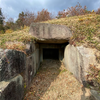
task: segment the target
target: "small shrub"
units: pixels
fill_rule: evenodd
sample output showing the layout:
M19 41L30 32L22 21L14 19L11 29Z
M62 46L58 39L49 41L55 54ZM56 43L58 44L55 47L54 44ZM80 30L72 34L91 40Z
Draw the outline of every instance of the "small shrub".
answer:
M4 34L5 32L6 31L2 30L1 29L0 34Z
M25 45L21 42L10 42L6 43L6 48L11 49L23 51L25 50Z
M28 26L24 25L23 29L26 29L27 27Z
M79 22L81 22L85 20L83 18L79 18Z
M77 5L73 7L73 6L65 10L61 11L59 11L57 17L55 17L59 19L60 18L65 18L67 15L67 17L71 16L75 16L88 14L92 12L90 11L88 11L86 6L82 7L80 4L79 2Z
M100 14L100 8L98 8L98 11L97 9L96 14Z
M52 13L51 13L46 9L47 10L43 9L42 11L38 12L37 13L37 18L36 16L35 22L45 21L53 19L52 18Z
M70 71L70 75L73 75L72 71L71 73Z
M12 33L14 31L11 29L9 29L4 32L6 33Z
M90 20L92 18L88 17L87 16L87 20Z
M100 18L98 18L97 21L100 22Z
M24 29L28 28L29 27L25 25L22 27L21 25L21 30Z
M96 69L96 66L90 64L89 69L91 70L87 73L89 74L86 76L88 84L91 86L95 87L95 89L99 90L100 88L100 71L97 67Z
M67 71L66 69L62 69L64 70L60 71L60 75L61 74Z
M83 9L82 7L79 2L75 7L72 7L67 9L67 13L71 15L72 16L84 15L88 13L89 13L89 11L85 9L87 9L87 7L85 5Z
M96 59L99 64L100 62L100 56L96 56Z

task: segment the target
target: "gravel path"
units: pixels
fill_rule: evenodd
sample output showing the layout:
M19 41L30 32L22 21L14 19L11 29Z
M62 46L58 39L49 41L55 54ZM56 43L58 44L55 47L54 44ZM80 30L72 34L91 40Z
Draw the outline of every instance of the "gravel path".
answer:
M94 100L96 99L92 99L94 98L90 96L89 89L84 89L81 84L77 81L71 73L67 71L62 62L55 60L44 60L44 61L41 65L39 69L39 70L34 78L32 83L29 89L24 98L24 100Z

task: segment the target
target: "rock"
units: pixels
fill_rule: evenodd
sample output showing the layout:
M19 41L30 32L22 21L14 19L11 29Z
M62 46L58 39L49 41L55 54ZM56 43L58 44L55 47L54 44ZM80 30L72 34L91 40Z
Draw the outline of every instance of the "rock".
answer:
M95 64L95 57L94 53L92 49L83 47L84 46L74 47L73 45L69 45L67 46L66 46L64 54L64 63L66 68L71 72L72 72L75 77L82 83L83 83L84 86L86 81L85 75L86 76L88 74L89 68L89 64Z
M100 100L100 93L98 93L98 92L94 90L90 90L91 94L92 95L93 95L96 100Z
M38 39L37 41L41 43L63 43L68 42L69 38L73 35L72 34L69 28L64 25L58 25L43 23L32 23L30 27L29 34L30 34Z
M28 87L30 83L31 83L35 73L34 70L35 70L34 63L35 63L34 60L34 55L31 55L27 57L26 62L26 74L25 72L26 82L26 83Z
M24 72L25 68L25 58L26 60L25 55L23 52L12 50L7 49L5 50L0 50L1 51L0 54L0 81L7 80L8 80L14 77L19 74L19 73Z
M34 76L35 75L37 70L38 70L40 64L39 57L39 45L38 44L34 44L34 53L29 56L26 57L26 68L25 73L24 77L25 75L25 80L27 87L31 84L32 81Z
M29 43L27 43L26 46L26 53L27 55L32 54L35 50L35 43L31 42Z
M4 81L0 82L0 100L22 100L23 99L24 91L23 79L21 75L19 75L14 78L8 81Z

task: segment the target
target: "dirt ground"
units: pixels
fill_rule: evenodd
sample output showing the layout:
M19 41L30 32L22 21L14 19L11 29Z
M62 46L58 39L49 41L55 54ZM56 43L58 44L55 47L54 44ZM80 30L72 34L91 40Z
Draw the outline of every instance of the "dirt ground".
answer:
M90 95L89 90L90 89L85 89L74 77L70 72L66 70L66 69L61 61L53 60L44 60L39 69L39 70L34 78L30 87L25 96L23 100L96 100Z

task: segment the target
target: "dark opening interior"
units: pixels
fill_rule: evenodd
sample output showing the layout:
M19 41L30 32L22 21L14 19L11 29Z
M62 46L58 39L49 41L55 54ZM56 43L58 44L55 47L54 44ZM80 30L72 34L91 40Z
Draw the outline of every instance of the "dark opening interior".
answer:
M49 48L48 50L48 48L44 48L43 51L43 59L54 59L59 60L59 49L53 49Z

